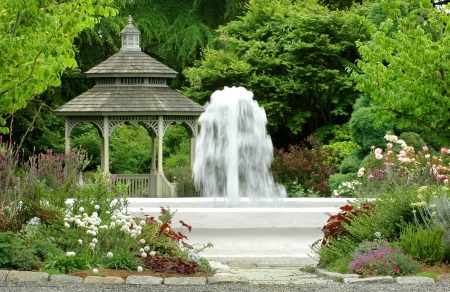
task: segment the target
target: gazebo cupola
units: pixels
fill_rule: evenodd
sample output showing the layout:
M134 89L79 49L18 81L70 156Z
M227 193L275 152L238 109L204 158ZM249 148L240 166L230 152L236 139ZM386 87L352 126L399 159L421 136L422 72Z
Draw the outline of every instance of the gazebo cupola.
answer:
M121 50L103 62L86 72L87 78L94 78L96 82L95 86L55 110L55 115L65 116L65 133L66 153L70 151L70 133L78 123L91 123L96 127L102 139L101 148L101 168L103 172L109 172L109 137L116 127L121 124L140 124L147 130L152 138L152 159L151 172L149 176L149 195L158 197L167 196L167 180L164 176L162 161L163 138L166 130L171 124L182 124L188 132L191 139L191 166L193 165L195 148L195 142L197 135L197 121L204 108L171 88L167 85L167 81L176 77L177 72L141 51L140 44L140 31L133 25L130 15L127 26L121 31L122 43ZM158 158L155 153L156 146L154 141L158 137ZM156 169L156 161L159 161Z
M121 32L122 39L122 43L121 50L124 51L141 51L139 37L140 39L140 32L132 23L132 19L130 15L128 19L128 23L125 27Z

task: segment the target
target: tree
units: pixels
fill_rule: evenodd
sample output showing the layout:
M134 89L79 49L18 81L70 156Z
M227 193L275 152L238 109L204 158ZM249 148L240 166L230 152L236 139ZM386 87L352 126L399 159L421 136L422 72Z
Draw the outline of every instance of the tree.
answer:
M322 125L337 123L344 123L348 120L352 105L358 94L351 79L344 68L352 66L357 57L355 40L361 37L356 23L349 18L347 12L331 11L313 1L289 1L285 0L273 1L251 0L249 4L247 13L239 19L219 28L219 36L217 40L221 46L217 49L206 48L203 53L203 59L184 72L190 84L182 92L203 105L215 90L221 90L225 86L243 86L254 93L254 97L265 110L269 120L269 130L277 146L283 146L300 140Z
M357 62L359 71L353 71L352 75L357 82L357 88L366 93L379 104L373 110L379 123L393 123L399 130L411 127L419 129L424 133L423 137L428 141L434 140L446 145L450 144L450 117L448 113L450 109L450 61L448 51L450 40L449 32L446 26L450 20L449 15L443 10L434 9L429 0L416 0L408 2L398 0L380 2L381 8L387 14L387 19L378 26L364 18L358 18L370 31L371 37L369 42L357 42L362 59Z
M61 73L67 68L73 68L77 65L74 57L73 40L83 30L94 25L100 16L105 17L116 14L116 10L112 7L114 0L25 0L21 1L11 0L2 0L0 6L0 132L7 132L4 116L12 114L17 110L25 107L31 98L45 91L48 87L59 86Z

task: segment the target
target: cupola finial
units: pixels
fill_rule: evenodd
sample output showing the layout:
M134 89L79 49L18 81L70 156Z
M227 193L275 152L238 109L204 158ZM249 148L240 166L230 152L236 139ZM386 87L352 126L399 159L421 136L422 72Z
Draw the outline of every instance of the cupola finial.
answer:
M128 23L125 27L121 32L122 38L122 44L121 51L141 51L139 37L140 39L140 32L133 24L131 15L129 15L128 19Z

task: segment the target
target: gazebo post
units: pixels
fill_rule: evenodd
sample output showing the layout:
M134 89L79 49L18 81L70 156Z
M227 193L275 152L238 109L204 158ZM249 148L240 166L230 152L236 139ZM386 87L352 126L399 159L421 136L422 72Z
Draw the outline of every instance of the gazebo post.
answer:
M70 138L69 125L69 121L68 117L65 117L65 152L67 155L70 151Z
M196 140L196 137L191 137L190 140L190 165L191 169L193 168L195 157Z
M158 119L158 167L157 171L158 171L157 175L156 184L156 197L162 197L162 182L163 168L163 162L162 164L163 157L163 130L164 125L163 124L163 116L159 114Z
M151 166L150 176L149 191L149 197L156 197L156 177L157 173L156 168L156 136L155 134L151 134L152 151Z
M103 121L103 127L102 148L102 155L101 159L102 163L102 172L105 173L109 172L109 120L108 116L104 116Z

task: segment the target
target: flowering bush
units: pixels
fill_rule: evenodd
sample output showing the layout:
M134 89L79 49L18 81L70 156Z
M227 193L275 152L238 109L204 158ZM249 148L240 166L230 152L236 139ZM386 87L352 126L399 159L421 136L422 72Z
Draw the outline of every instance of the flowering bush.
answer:
M304 188L304 193L307 193L307 190L312 190L320 194L320 196L329 196L330 192L328 179L330 175L336 173L338 170L339 154L330 148L323 148L321 143L314 135L307 138L306 143L299 145L290 146L287 152L282 149L274 149L274 160L272 165L272 169L276 182L283 184L289 182L295 181Z
M372 146L372 155L373 159L366 160L365 164L358 172L358 176L363 184L362 193L369 196L378 194L378 192L387 190L394 185L405 185L413 183L424 185L436 184L437 185L448 184L448 176L450 172L448 166L450 162L450 150L442 147L439 156L431 155L429 147L425 146L417 151L396 136L387 134L384 138L388 141L385 150Z
M362 184L359 181L355 180L347 182L345 182L341 183L336 190L333 190L332 196L335 197L355 197L357 194L357 187Z
M348 273L356 273L361 275L364 277L380 275L401 276L415 274L420 272L420 268L417 262L416 262L410 257L404 254L403 250L395 250L386 243L385 243L375 249L367 251L361 254L356 255L350 263L348 267Z

